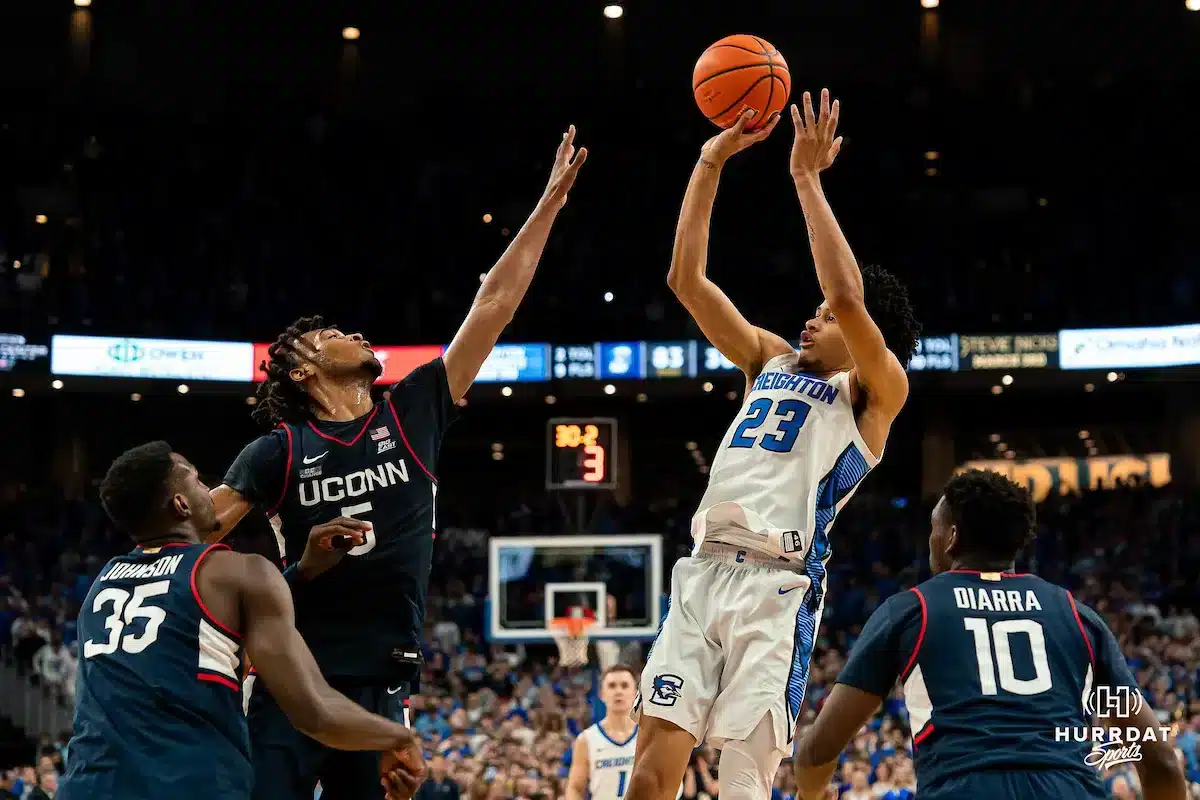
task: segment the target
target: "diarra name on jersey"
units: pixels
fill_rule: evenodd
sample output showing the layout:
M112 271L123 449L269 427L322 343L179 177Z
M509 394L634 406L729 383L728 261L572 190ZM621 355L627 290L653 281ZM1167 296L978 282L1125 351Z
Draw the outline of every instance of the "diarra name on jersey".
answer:
M316 477L299 483L299 497L301 505L307 507L318 505L323 502L330 503L338 503L349 497L357 497L401 483L410 483L409 472L404 458L398 460L359 470L343 476Z

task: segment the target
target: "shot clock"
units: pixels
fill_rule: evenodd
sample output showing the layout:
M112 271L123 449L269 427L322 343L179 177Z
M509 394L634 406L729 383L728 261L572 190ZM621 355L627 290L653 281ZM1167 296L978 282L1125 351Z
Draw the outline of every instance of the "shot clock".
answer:
M614 489L617 483L616 466L616 420L609 418L556 418L548 420L547 433L547 462L546 483L547 489Z

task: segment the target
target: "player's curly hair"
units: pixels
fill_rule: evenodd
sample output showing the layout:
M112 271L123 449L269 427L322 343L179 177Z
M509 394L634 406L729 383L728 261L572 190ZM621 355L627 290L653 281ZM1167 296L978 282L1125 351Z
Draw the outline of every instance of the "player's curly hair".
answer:
M969 469L951 478L942 492L953 522L957 529L959 556L968 554L994 561L1011 561L1033 540L1036 517L1035 507L1030 492L1003 475L990 470Z
M169 481L174 464L171 445L161 440L143 444L126 451L113 461L99 487L99 495L103 507L114 524L136 537L162 508L167 498Z
M296 349L296 343L307 333L329 327L337 327L326 323L320 315L299 318L289 325L268 348L268 358L260 363L259 369L267 374L266 380L256 389L257 401L251 415L255 422L269 429L283 423L298 424L313 418L309 396L302 385L292 380L289 373L300 361L300 355Z
M890 272L878 266L870 265L862 269L865 303L868 312L880 329L886 344L903 366L907 366L912 357L918 342L922 325L915 319L906 286Z

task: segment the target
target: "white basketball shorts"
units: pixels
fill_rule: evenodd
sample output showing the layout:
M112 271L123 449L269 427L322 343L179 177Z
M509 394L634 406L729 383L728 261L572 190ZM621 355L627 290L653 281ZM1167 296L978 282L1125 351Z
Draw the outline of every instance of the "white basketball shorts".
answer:
M765 714L771 714L777 749L788 758L809 674L809 665L824 599L809 592L812 582L800 564L789 565L775 557L720 544L704 543L696 555L676 561L672 574L670 606L644 668L634 715L645 714L670 721L719 750L726 741L741 741L747 738Z

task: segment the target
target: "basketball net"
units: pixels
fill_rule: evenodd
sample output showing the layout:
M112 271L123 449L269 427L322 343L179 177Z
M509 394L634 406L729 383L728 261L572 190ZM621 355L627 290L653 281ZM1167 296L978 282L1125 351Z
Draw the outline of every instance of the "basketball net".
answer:
M559 652L559 664L568 667L576 667L585 665L588 661L588 646L589 640L588 631L595 621L581 616L556 617L551 620L551 631Z

